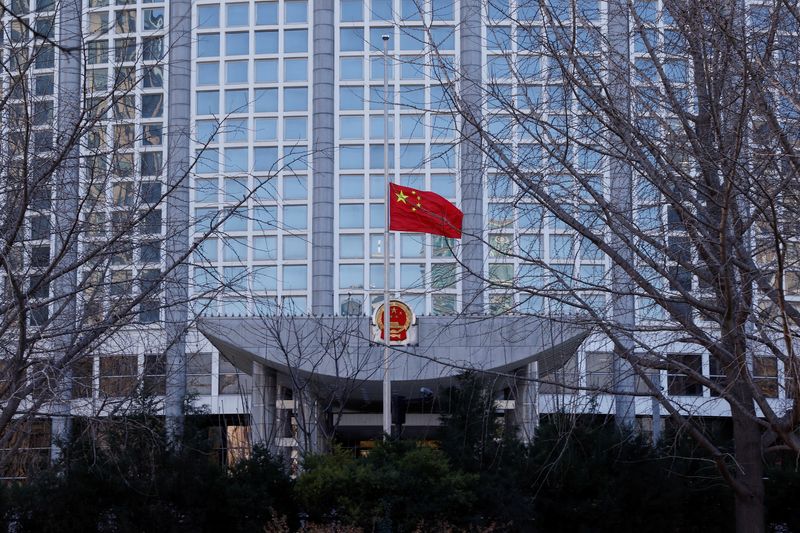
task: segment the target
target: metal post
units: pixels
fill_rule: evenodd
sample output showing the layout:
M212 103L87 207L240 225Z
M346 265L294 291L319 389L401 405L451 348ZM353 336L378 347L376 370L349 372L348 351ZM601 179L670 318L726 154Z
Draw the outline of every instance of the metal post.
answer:
M383 363L383 427L384 439L391 435L391 391L390 368L390 296L389 292L390 274L390 233L389 229L390 219L390 186L389 161L389 68L388 46L389 35L382 35L384 52L384 170L385 188L385 217L384 240L384 290L383 321L384 350Z

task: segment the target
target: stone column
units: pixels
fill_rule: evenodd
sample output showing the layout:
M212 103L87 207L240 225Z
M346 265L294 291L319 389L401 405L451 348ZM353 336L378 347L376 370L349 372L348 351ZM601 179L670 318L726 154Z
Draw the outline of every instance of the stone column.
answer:
M532 442L535 436L535 432L539 422L538 403L538 383L529 380L538 378L538 363L534 362L517 371L517 378L516 386L517 392L515 400L515 410L517 429L519 438L524 442L528 443Z
M77 244L74 239L74 226L79 210L80 188L79 165L80 154L78 144L70 146L72 134L81 122L82 74L82 2L78 0L65 0L58 8L58 21L59 43L64 49L59 51L56 132L56 145L58 150L67 149L66 157L53 176L52 188L55 193L53 197L53 248L51 256L61 255L60 263L68 266L78 260ZM52 329L60 335L55 339L56 353L65 358L77 333L77 311L75 294L78 282L77 270L58 276L51 285L58 315L53 317ZM61 457L62 445L69 443L71 427L71 400L72 372L70 366L66 364L58 373L54 400L50 408L51 416L51 460L56 461ZM83 352L79 357L92 357Z
M277 383L277 375L275 371L259 363L254 363L253 371L251 426L252 439L253 445L265 446L270 453L275 454L276 419Z
M313 59L312 162L313 185L312 207L312 314L317 315L330 315L334 313L334 144L334 63L334 0L314 0L313 4Z
M483 231L484 227L483 212L483 161L480 135L476 127L462 118L460 153L461 202L464 213L461 253L465 271L462 281L463 309L465 313L480 314L484 312L483 284L481 278L484 262ZM465 113L471 116L475 122L480 123L482 112L481 105L483 92L482 81L482 22L481 12L483 3L479 0L465 0L460 3L461 22L460 57L460 85L459 90Z
M168 83L167 104L168 113L166 133L167 147L167 173L165 178L167 189L172 191L166 200L165 224L167 233L165 241L165 261L170 273L165 276L164 290L165 308L164 324L166 348L166 385L165 412L168 439L175 443L179 442L183 433L183 404L186 394L186 330L188 318L188 263L183 258L190 246L190 194L189 171L191 164L190 146L191 92L191 26L192 3L188 0L171 0L169 7Z
M634 349L633 340L626 335L635 327L635 303L632 279L620 266L612 265L611 272L613 320L619 325L623 348L615 347L613 357L613 380L615 407L615 420L618 427L633 429L635 422L635 406L633 393L635 389L634 373L625 355ZM628 3L623 0L608 1L608 36L610 49L608 66L611 73L609 87L611 99L630 115L630 40ZM609 163L610 187L610 200L619 216L632 221L633 175L629 164L619 158L612 158ZM610 233L610 243L626 262L633 263L633 251L615 231Z
M301 454L312 453L317 453L319 450L319 430L318 426L319 418L319 407L318 402L314 396L308 391L295 390L294 394L295 416L298 426L297 443Z

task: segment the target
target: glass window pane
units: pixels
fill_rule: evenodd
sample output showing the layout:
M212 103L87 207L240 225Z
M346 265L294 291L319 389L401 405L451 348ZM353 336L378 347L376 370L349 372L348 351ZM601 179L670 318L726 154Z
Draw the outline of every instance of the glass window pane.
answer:
M255 141L264 141L275 140L277 137L277 119L271 118L259 118L255 120Z
M284 3L285 17L285 23L305 23L307 20L307 2L304 0L294 0L288 1L288 0Z
M256 261L269 261L277 259L277 237L269 236L265 236L261 237L253 237L253 259Z
M219 28L219 5L201 5L203 6L198 6L197 11L198 27L203 29L210 28Z
M308 190L307 179L302 176L288 176L283 178L283 198L286 200L304 200L308 198Z
M284 290L305 290L307 287L307 267L304 265L285 265L283 268L283 286Z
M339 228L349 229L364 228L364 208L363 204L344 204L339 207Z
M248 83L248 61L228 61L226 64L226 79L227 83Z
M246 26L249 24L249 3L237 3L235 4L227 4L226 8L227 10L227 27Z
M307 73L308 69L308 61L305 59L286 59L284 62L284 81L306 81L308 77Z
M291 260L292 259L306 259L307 255L307 239L303 237L289 236L283 236L283 259Z
M308 107L308 88L286 88L284 91L284 111L306 111Z
M424 264L400 264L400 287L404 289L415 288L424 288Z
M363 51L365 41L363 28L340 28L340 50L345 52L348 51Z
M360 175L342 175L339 179L339 198L348 199L352 198L356 199L360 199L364 197L364 178Z
M234 33L226 33L226 56L235 55L245 55L249 53L249 33L245 32L238 32Z
M258 267L254 267L252 273L252 290L260 292L263 291L275 291L277 288L277 268L274 266L262 266Z
M307 206L284 206L284 228L289 230L294 229L306 229L308 224L307 215Z
M214 57L219 56L220 48L219 34L202 34L198 35L197 48L197 57Z
M278 53L278 41L279 33L276 29L275 31L259 31L255 32L255 54L273 54Z
M308 30L284 30L284 52L291 53L303 53L308 51Z
M341 0L340 5L340 20L344 22L354 22L363 20L363 0Z
M354 264L339 265L339 289L364 289L364 265Z
M342 234L339 238L339 257L343 259L349 259L364 258L364 240L363 235L352 235Z
M269 2L256 2L256 25L274 25L278 23L278 3L271 1Z
M215 85L219 84L219 63L215 62L210 63L197 63L197 81L198 85Z
M278 81L278 61L273 59L255 60L255 81L259 83L273 83Z

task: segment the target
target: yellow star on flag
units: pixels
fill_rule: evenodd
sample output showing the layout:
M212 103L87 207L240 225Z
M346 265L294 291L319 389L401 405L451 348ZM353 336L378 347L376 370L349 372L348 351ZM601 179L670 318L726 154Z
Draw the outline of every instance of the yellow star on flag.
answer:
M407 203L406 200L409 197L402 191L398 191L400 192L396 193L396 198L397 202L400 202Z

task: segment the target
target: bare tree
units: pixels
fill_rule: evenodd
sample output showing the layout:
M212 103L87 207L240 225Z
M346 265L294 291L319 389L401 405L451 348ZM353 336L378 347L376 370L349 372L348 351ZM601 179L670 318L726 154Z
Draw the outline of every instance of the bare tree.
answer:
M477 235L493 257L485 270L469 272L487 282L494 309L534 313L590 324L609 345L613 356L587 365L586 388L616 395L616 414L621 425L631 425L636 395L653 397L681 431L689 434L711 454L720 473L735 493L737 530L764 531L764 460L777 451L800 453L796 346L800 323L797 305L798 275L798 152L798 34L800 13L794 3L777 0L753 7L748 2L536 0L514 2L488 0L477 21L486 25L486 79L469 79L468 70L435 65L448 92L451 110L461 123L461 150L480 154L489 197L488 232ZM733 431L732 453L701 424L700 415L731 416ZM470 22L462 9L462 29Z
M136 392L148 387L152 394L165 395L166 355L189 325L187 284L183 274L196 248L226 220L223 215L194 239L189 239L188 187L195 160L170 153L178 137L189 139L188 122L167 134L165 100L168 49L164 7L146 9L145 32L137 35L136 11L89 11L78 1L18 0L0 7L3 63L0 73L0 111L3 141L0 145L0 276L3 286L0 295L1 394L0 417L0 467L6 467L30 439L20 438L21 429L41 420L51 420L54 440L67 441L71 416L108 416L124 412ZM177 172L166 172L169 159L178 159ZM118 38L110 40L107 33L113 27ZM182 406L183 394L174 403Z

